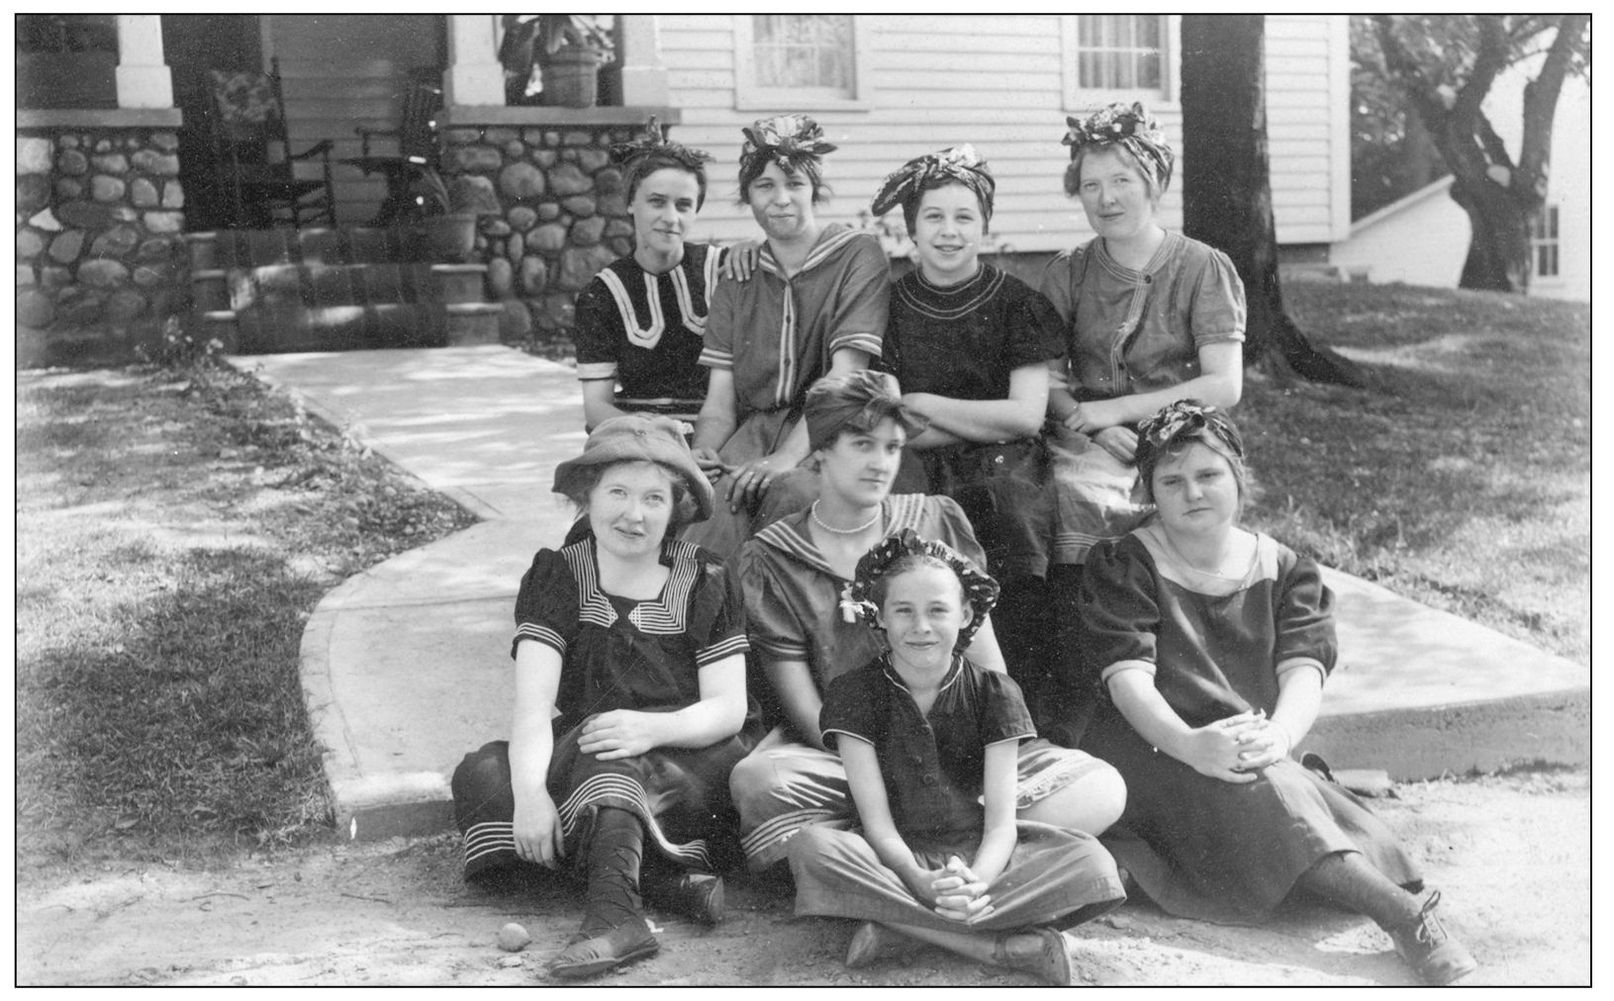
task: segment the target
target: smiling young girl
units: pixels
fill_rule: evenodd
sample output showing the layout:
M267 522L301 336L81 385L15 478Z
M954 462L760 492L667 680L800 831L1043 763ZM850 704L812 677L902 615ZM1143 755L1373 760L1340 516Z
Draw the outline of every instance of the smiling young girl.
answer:
M1057 985L1073 982L1067 938L1051 924L1071 925L1111 909L1124 899L1113 863L1091 835L1016 819L1016 774L1020 743L1036 735L1017 685L1005 675L978 667L963 653L975 626L984 621L997 595L996 583L948 547L906 530L883 541L860 560L848 601L883 637L887 653L830 683L821 712L822 735L843 761L859 827L810 826L790 841L789 858L797 886L796 913L865 920L848 947L847 966L866 966L908 938L928 942L983 962L1026 972Z
M1399 954L1430 983L1447 983L1475 969L1474 959L1445 930L1434 911L1438 893L1420 900L1421 876L1389 831L1356 796L1293 760L1291 753L1313 724L1336 652L1331 596L1315 564L1267 536L1238 527L1239 513L1248 489L1242 440L1233 423L1217 409L1179 400L1144 422L1139 429L1138 468L1157 511L1153 519L1121 539L1101 542L1090 553L1079 599L1087 639L1079 653L1086 667L1078 681L1098 709L1079 746L1117 766L1127 781L1126 812L1105 841L1153 901L1174 915L1233 923L1259 922L1297 888L1369 916L1389 933Z
M929 426L910 441L896 489L950 496L963 508L988 558L987 569L1004 589L996 611L999 641L1010 673L1033 700L1040 695L1040 676L1055 625L1039 615L1053 608L1043 589L1053 533L1053 497L1048 485L1049 459L1039 434L1048 402L1048 363L1065 355L1059 316L1043 295L979 258L993 211L995 183L987 165L968 144L915 158L887 177L870 210L878 217L899 206L916 250L918 267L894 284L883 363L898 376L906 405L929 420Z

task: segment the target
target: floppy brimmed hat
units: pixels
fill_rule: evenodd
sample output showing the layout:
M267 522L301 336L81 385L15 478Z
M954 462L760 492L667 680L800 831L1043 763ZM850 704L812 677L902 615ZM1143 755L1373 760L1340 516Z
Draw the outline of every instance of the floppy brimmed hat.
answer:
M635 461L655 462L679 474L683 479L696 508L696 520L706 520L713 511L714 493L708 480L694 459L684 438L682 423L664 416L629 414L610 418L600 423L588 437L583 453L577 457L563 462L556 467L553 488L554 492L573 497L581 475L590 467Z

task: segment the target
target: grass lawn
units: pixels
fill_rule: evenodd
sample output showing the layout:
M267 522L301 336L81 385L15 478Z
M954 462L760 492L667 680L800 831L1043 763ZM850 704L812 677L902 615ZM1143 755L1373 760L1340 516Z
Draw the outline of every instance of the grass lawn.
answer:
M473 523L470 515L248 378L224 369L20 374L17 414L17 854L20 872L103 856L203 860L221 853L298 843L329 831L329 806L298 677L298 650L304 623L325 591L367 566Z
M1316 343L1330 345L1363 367L1370 383L1365 390L1273 382L1254 373L1235 413L1250 443L1251 465L1264 494L1249 514L1250 523L1330 565L1585 664L1590 665L1591 324L1589 304L1414 287L1290 283L1284 291L1291 313Z
M58 871L97 857L202 861L239 850L295 844L328 834L328 806L298 682L298 649L304 622L323 594L357 571L471 524L470 516L245 376L203 369L20 374L17 419L17 856L20 874ZM1329 564L1589 665L1590 491L1590 306L1395 286L1289 285L1290 310L1313 338L1360 362L1370 382L1363 390L1276 381L1253 371L1237 413L1263 494L1249 511L1249 522Z

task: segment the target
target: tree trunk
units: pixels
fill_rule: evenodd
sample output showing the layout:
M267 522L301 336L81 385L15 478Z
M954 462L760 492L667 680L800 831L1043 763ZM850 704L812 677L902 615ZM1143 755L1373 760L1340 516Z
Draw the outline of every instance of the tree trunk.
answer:
M1306 379L1356 386L1365 384L1359 369L1330 350L1313 346L1285 311L1278 272L1277 245L1271 199L1265 108L1264 51L1264 18L1259 15L1184 15L1182 22L1182 68L1184 233L1227 252L1244 284L1249 311L1244 358L1247 364L1281 362Z

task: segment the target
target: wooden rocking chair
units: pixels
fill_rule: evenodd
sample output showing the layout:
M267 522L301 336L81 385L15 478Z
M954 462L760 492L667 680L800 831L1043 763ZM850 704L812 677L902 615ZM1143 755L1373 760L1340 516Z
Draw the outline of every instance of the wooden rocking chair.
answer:
M209 70L212 97L211 118L214 150L228 195L231 228L267 228L284 223L300 229L305 223L322 221L336 225L330 155L334 143L326 138L299 152L292 149L287 132L278 59L272 59L270 73ZM299 164L308 165L317 176L302 176L296 171Z
M435 118L442 106L441 69L423 68L409 72L397 127L356 126L355 130L361 141L361 156L342 160L367 174L380 173L385 177L387 192L373 224L383 226L414 215L419 210L414 200L416 182L424 171L438 166L439 150ZM376 142L381 137L395 139L397 154L381 152L390 143Z

